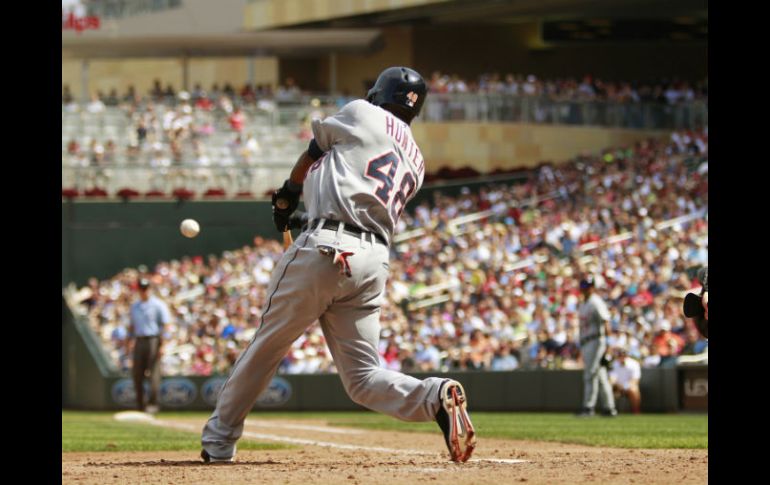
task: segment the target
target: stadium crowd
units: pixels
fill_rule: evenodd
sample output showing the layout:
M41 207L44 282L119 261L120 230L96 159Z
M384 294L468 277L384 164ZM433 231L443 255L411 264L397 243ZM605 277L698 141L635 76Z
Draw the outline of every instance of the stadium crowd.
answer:
M535 75L507 74L503 77L498 73L484 73L474 80L465 80L455 74L449 75L434 70L429 81L430 91L434 93L494 93L527 96L539 96L543 95L560 100L584 100L588 101L599 100L620 102L635 101L644 101L674 104L680 101L692 101L696 99L708 99L708 79L693 84L686 80L674 79L662 79L645 81L631 80L622 81L604 80L594 75L586 75L581 78L572 77L556 78L540 78Z
M576 368L581 366L578 332L578 283L582 274L594 274L600 296L607 302L612 316L609 343L613 349L623 349L645 367L674 365L679 356L707 353L707 340L700 338L692 323L681 314L681 299L700 285L695 271L708 262L708 133L704 132L675 132L668 141L650 140L592 155L583 155L560 165L543 165L530 172L526 180L512 185L489 184L474 192L466 188L455 198L439 192L403 213L397 233L418 230L413 236L394 244L386 302L381 311L381 365L400 371L509 370L524 368ZM169 303L175 319L164 331L163 375L226 373L259 326L269 274L284 252L279 242L256 237L253 245L206 258L195 256L158 264L155 268L127 269L106 281L90 280L84 301L94 328L121 369L131 368L127 334L128 310L138 277L150 277L158 295ZM282 373L315 373L335 370L317 321L295 342L278 369ZM488 210L487 216L459 224L456 217ZM693 214L697 216L668 223L664 221Z
M313 117L323 117L353 99L347 96L310 98L290 77L275 89L266 84L246 84L238 90L231 83L215 84L207 91L197 83L191 91L176 91L172 85L156 80L152 88L143 96L131 85L122 95L112 88L108 93L96 92L87 104L78 103L67 85L63 86L63 112L72 117L63 117L63 125L74 124L62 138L62 165L77 178L65 181L63 187L69 195L73 188L102 194L116 175L114 168L148 167L154 169L146 195L166 195L180 190L199 195L224 193L249 195L261 162L289 158L310 135L309 122ZM691 106L694 100L707 100L707 80L694 84L674 79L651 82L608 82L595 77L542 79L535 76L483 74L471 82L436 71L428 80L430 93L424 112L425 120L499 120L549 123L603 125L653 128L707 125L707 108ZM131 187L131 181L117 180L113 191ZM485 94L492 97L456 97L463 93ZM84 123L92 123L95 132L86 131ZM283 127L275 126L275 119L282 119Z
M657 102L670 104L708 98L708 78L693 83L679 78L643 80L606 80L590 74L579 77L542 78L535 75L488 73L482 73L475 79L465 79L455 74L447 74L435 70L427 80L430 93L493 93L517 96L539 96L544 95L561 100L598 100L622 102L633 101ZM299 87L290 76L274 90L270 84L257 84L245 83L239 90L230 83L214 83L207 92L198 82L189 94L195 104L200 100L203 106L224 96L239 104L255 104L261 100L271 99L281 102L297 101L303 95L315 94ZM161 80L155 80L153 87L142 97L131 84L121 96L115 87L106 94L98 90L92 99L92 104L97 99L105 106L118 106L123 103L137 104L150 99L156 102L173 102L179 93L169 82L164 89ZM63 85L62 104L76 108L77 103L68 85Z

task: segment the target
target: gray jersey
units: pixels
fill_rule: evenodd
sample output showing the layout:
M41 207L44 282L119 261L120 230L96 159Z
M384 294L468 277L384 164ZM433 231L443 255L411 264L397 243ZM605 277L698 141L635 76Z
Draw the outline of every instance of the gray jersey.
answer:
M306 210L312 219L332 219L380 234L390 243L398 219L406 204L420 188L424 179L424 160L408 125L389 112L364 100L356 100L347 104L336 114L322 120L316 119L311 123L316 143L326 153L310 167L304 182L303 194Z
M609 321L611 317L608 309L602 298L595 293L579 307L580 331L580 338L583 339L595 335L605 336L605 331L604 322Z

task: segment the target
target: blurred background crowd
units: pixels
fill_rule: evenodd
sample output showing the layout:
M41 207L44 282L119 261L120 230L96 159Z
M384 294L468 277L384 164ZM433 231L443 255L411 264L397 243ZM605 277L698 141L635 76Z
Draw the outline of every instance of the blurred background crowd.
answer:
M704 131L675 131L667 142L651 140L577 157L560 165L542 165L515 183L486 183L451 196L437 189L420 202L412 204L402 216L392 250L391 273L381 317L381 359L384 367L401 371L506 370L534 368L564 369L582 367L578 331L579 283L581 276L592 273L612 315L609 347L624 350L645 367L672 366L684 357L707 360L707 343L680 311L683 296L700 288L696 270L708 263L708 132ZM120 369L131 368L127 325L138 277L147 277L153 282L153 291L169 304L175 320L164 329L162 368L163 375L207 375L227 372L258 329L270 273L284 252L280 242L256 237L253 244L218 255L191 256L146 267L130 268L103 282L93 278L80 294L93 326ZM317 321L294 343L280 365L279 373L315 373L336 371ZM594 95L609 96L608 91L596 90L597 82L583 80L594 87ZM493 76L482 77L489 86L504 82ZM205 98L190 96L187 106L197 105ZM181 130L171 122L171 134Z
M229 83L212 85L208 90L196 83L191 91L178 91L170 84L157 80L147 93L140 93L131 85L121 94L114 88L105 93L98 90L87 103L77 101L66 84L62 87L62 139L63 195L130 195L161 196L181 191L199 195L259 196L252 182L269 177L271 170L294 158L311 136L310 119L332 113L354 98L346 94L333 97L318 95L302 90L292 78L277 86L246 84L238 89ZM472 81L434 71L428 80L431 95L427 99L422 118L426 121L465 120L511 121L668 129L686 127L697 129L707 125L708 79L694 84L677 79L642 81L608 81L589 75L573 78L541 79L534 75L485 73ZM149 173L135 170L143 168L152 169Z

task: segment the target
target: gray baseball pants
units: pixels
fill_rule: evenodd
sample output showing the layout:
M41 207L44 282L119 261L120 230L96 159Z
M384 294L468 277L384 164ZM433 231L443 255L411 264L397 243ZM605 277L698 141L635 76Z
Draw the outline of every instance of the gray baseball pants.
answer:
M137 409L141 411L145 411L144 392L143 386L146 373L149 369L150 375L150 392L148 402L149 405L157 405L160 392L161 382L160 338L156 336L154 337L140 337L136 338L134 348L134 357L132 373L137 403Z
M320 320L323 333L345 389L353 401L365 407L405 421L432 421L439 407L439 388L444 379L436 378L418 379L380 367L378 347L380 332L380 307L383 301L385 284L389 274L389 249L370 234L356 236L345 233L342 224L336 230L316 229L303 232L286 252L273 271L267 290L268 300L263 312L261 324L252 341L239 357L219 394L216 407L202 431L202 446L213 457L228 458L234 455L236 441L242 436L244 421L262 391L266 388L291 345L316 319ZM348 259L352 274L351 278L341 274L339 266L332 263L332 258L320 253L316 245L325 245L354 253Z
M607 369L601 365L601 359L606 349L606 341L602 338L591 340L582 346L584 365L584 393L583 408L593 410L596 405L598 396L601 410L609 410L615 408L614 398L607 374Z

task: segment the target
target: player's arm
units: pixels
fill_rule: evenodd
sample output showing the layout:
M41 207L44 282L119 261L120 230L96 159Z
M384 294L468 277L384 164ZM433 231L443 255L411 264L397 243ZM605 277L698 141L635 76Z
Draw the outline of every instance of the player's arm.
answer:
M135 325L132 307L130 307L129 312L129 323L127 327L126 350L127 353L131 353L133 350L135 342Z
M309 169L324 153L313 138L310 143L308 149L302 153L293 167L289 177L280 189L274 193L272 198L273 220L279 232L285 232L293 228L300 227L307 222L307 214L301 213L292 217L298 206L303 187L304 180Z
M301 218L290 218L298 206L303 184L308 171L314 163L330 150L333 145L347 139L357 123L357 103L367 103L360 100L349 103L336 114L322 120L316 119L312 120L311 125L314 137L310 142L307 150L302 153L292 169L290 176L279 190L273 194L272 202L273 210L273 220L279 232L285 232L297 224L302 225Z
M159 338L158 351L159 353L164 342L163 338L165 331L167 327L172 321L172 316L168 306L165 302L161 302L160 309L161 325L160 325L158 338Z
M606 305L603 301L598 300L595 308L596 314L601 321L604 328L604 334L607 338L610 334L610 324L611 316L608 309Z
M310 148L304 151L300 156L292 169L289 179L295 189L299 188L300 191L306 175L312 164L321 156L314 157L310 155ZM315 139L311 140L311 145L314 145ZM324 155L322 151L320 155Z

